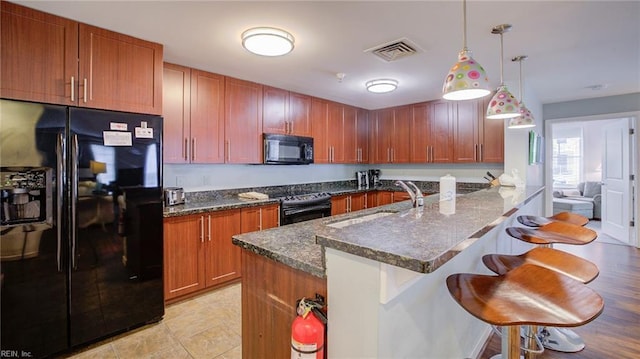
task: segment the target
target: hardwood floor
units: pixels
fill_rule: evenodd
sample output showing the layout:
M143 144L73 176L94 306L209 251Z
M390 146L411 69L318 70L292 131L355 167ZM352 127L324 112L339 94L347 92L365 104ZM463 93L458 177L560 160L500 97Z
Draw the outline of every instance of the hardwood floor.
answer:
M599 267L600 273L598 277L588 285L602 296L605 302L605 308L601 315L590 323L573 329L585 340L586 347L583 351L576 353L564 353L547 350L536 358L543 359L627 359L640 358L640 249L628 246L596 242L583 246L556 245L555 248L570 252L593 262ZM500 339L494 334L479 359L487 359L500 352Z

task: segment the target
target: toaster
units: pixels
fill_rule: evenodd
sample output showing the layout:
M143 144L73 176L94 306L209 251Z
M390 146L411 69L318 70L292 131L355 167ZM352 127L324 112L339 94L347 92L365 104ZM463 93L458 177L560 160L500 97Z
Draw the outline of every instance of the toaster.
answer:
M165 205L168 206L183 204L185 203L185 194L183 188L179 187L166 187L164 190L164 197Z

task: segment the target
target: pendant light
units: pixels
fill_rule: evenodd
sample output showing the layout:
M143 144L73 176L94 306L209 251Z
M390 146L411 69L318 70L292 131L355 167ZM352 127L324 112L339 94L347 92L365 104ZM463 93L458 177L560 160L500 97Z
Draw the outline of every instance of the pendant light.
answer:
M512 26L509 24L501 24L493 28L492 33L500 35L500 74L501 84L496 93L492 98L487 109L486 116L487 119L506 119L520 116L519 108L519 104L517 100L509 91L504 83L503 74L503 33L510 31Z
M519 62L520 68L519 90L520 94L520 116L512 118L509 121L508 128L514 129L517 128L526 128L535 127L535 121L533 116L531 112L525 105L523 99L523 92L522 69L522 62L528 58L525 54L512 58L512 61L516 61Z
M466 0L463 0L463 47L458 56L458 62L450 69L443 86L443 98L449 100L465 100L474 99L486 96L490 94L489 85L489 81L486 75L484 68L472 58L472 52L467 48L466 13Z

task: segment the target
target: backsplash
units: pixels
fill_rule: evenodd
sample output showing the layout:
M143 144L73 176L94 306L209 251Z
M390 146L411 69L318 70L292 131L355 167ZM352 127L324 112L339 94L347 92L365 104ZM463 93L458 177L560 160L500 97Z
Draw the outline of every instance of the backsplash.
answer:
M330 192L336 192L348 190L357 190L357 184L355 180L346 180L344 181L339 181L299 184L276 186L252 187L218 190L187 192L186 197L187 202L204 202L213 201L226 198L235 197L240 193L247 192L257 192L266 194L272 198L307 193ZM461 194L468 193L487 188L490 186L486 183L478 183L456 182L456 191ZM423 193L430 194L439 192L439 182L431 181L413 181ZM388 190L395 191L404 191L399 187L395 185L395 180L382 180L380 187L370 189Z

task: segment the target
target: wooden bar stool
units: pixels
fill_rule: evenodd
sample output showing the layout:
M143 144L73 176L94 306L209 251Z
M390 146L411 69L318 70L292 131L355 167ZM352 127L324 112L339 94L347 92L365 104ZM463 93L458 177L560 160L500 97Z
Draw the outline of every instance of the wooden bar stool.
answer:
M540 227L555 221L565 222L577 225L582 226L586 225L589 221L587 217L577 214L570 212L561 212L557 214L550 217L546 217L527 215L522 215L517 217L517 220L522 224L526 226L533 227Z
M563 222L551 222L536 229L519 227L509 227L505 230L510 236L528 243L540 245L551 245L556 243L563 244L583 245L591 242L597 238L597 233L593 230L574 224Z
M582 258L566 252L551 248L543 247L535 247L529 251L519 255L491 254L487 254L481 258L486 267L497 274L502 275L526 263L537 265L555 271L572 278L585 284L590 282L598 276L599 270L596 265L589 261Z
M503 331L501 358L506 359L520 359L520 325L534 325L564 327L573 327L583 325L595 319L603 310L604 302L601 296L582 283L552 270L526 263L503 275L495 276L464 273L450 275L446 281L448 289L453 298L468 312L477 318L489 324L506 327Z
M563 222L553 221L536 229L517 227L509 227L505 230L509 235L515 238L528 243L551 247L556 243L565 244L582 245L590 243L597 238L597 233L590 229L574 224ZM545 348L557 351L566 352L577 352L583 350L585 346L584 341L576 333L569 329L559 328L547 327L542 329L539 335Z
M483 256L482 260L486 267L497 274L502 275L524 264L534 264L557 272L585 284L590 282L598 276L599 270L595 264L575 255L555 249L546 247L536 247L525 253L519 255L489 254ZM541 342L546 342L546 336L549 332L548 328L543 329L542 335L539 335L537 326L530 326L523 329L522 335L525 339L525 348L534 348L536 336L542 336ZM533 351L527 351L524 356L527 359L535 358L539 352ZM584 347L584 343L580 338L578 342L572 344Z

